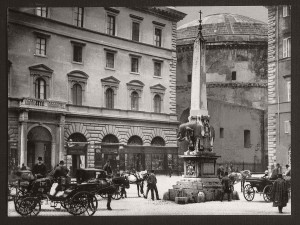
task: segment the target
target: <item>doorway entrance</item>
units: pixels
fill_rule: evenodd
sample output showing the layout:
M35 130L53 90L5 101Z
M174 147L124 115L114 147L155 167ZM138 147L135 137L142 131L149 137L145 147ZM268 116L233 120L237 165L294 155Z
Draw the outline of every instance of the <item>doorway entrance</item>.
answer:
M69 136L67 144L67 154L72 156L72 164L70 168L72 177L76 177L77 170L80 168L86 168L87 161L86 157L87 153L87 144L88 146L87 140L83 134L79 133L74 133Z
M28 139L27 144L27 166L31 168L33 168L33 167L37 161L37 157L42 157L48 171L52 169L53 167L51 164L51 147L52 137L50 132L45 128L41 126L37 126L32 129L28 132L27 139Z

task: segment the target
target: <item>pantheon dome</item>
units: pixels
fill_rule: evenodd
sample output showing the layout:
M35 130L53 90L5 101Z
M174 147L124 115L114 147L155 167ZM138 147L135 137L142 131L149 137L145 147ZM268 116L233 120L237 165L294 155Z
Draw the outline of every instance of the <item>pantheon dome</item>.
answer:
M244 16L235 14L225 13L220 14L215 14L207 16L202 19L202 33L207 42L240 42L241 44L244 42L267 42L267 24L261 21ZM181 26L177 28L177 45L192 44L197 35L198 31L199 20L195 20Z

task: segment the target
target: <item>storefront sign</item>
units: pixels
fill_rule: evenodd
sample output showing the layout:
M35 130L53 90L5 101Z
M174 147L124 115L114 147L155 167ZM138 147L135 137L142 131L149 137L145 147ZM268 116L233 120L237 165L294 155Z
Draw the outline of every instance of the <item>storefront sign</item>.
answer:
M78 143L74 143L73 141L72 145L68 145L67 148L67 154L70 155L85 155L87 151L87 148L88 144Z

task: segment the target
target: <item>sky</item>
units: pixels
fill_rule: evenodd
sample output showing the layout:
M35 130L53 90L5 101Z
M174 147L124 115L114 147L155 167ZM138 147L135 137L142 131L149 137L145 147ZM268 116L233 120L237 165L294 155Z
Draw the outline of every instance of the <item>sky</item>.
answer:
M259 20L263 22L267 23L268 16L267 12L268 13L267 9L263 6L194 6L192 7L175 7L175 9L185 13L187 14L184 19L178 22L177 27L194 20L199 20L199 12L201 9L202 13L202 18L206 16L211 14L224 13L230 13L242 15L247 16L251 18Z

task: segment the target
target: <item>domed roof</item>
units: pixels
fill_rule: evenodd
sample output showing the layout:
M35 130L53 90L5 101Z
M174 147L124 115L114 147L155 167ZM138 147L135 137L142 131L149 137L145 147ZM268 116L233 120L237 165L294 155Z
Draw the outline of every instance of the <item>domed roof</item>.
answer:
M235 14L225 13L220 14L215 14L206 16L202 20L202 33L207 42L218 42L247 41L267 41L267 24L261 21L245 16ZM199 20L195 20L181 26L177 28L177 44L189 44L193 42L196 37L198 32Z

